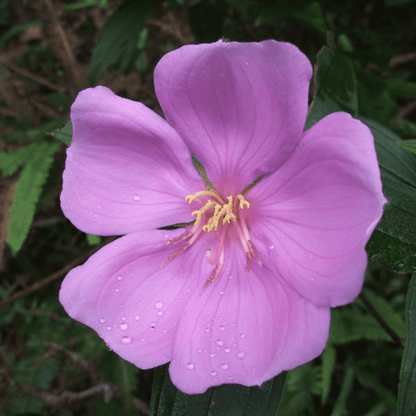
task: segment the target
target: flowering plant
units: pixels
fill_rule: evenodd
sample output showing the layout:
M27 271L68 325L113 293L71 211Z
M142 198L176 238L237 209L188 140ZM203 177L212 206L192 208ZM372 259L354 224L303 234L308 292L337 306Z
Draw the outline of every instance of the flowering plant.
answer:
M382 215L384 202L374 142L370 129L344 112L333 113L303 132L308 109L308 86L313 71L310 62L294 45L270 40L258 43L217 42L213 44L188 45L165 55L156 67L154 77L156 93L166 120L142 104L118 97L104 86L81 91L72 107L73 139L68 149L61 202L65 215L83 232L100 235L123 235L66 275L60 293L61 302L70 316L94 329L117 354L141 368L150 368L169 362L172 381L184 393L201 393L212 386L228 383L259 385L281 372L298 366L320 355L328 339L330 308L352 302L361 291L367 260L365 245ZM202 178L194 167L191 154L204 166ZM186 228L168 227L179 224Z

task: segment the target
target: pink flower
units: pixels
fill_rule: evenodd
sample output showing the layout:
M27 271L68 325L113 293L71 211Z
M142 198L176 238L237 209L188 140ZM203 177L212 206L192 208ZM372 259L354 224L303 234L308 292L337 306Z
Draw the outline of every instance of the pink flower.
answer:
M321 353L327 342L331 307L352 302L361 291L367 260L365 245L382 214L384 199L373 138L367 127L344 112L331 114L303 133L308 107L308 87L313 68L305 56L293 45L271 40L259 43L217 43L185 46L164 56L156 68L154 78L156 93L167 120L141 104L117 96L103 86L81 91L72 107L73 139L68 151L61 199L63 211L76 227L89 234L124 236L100 250L83 265L72 270L62 284L59 299L70 316L94 329L118 355L145 370L169 362L172 382L185 393L201 393L212 386L228 383L259 385L282 372L310 361ZM214 188L206 186L192 164L191 153L202 163ZM178 223L191 223L185 229L163 230L159 228ZM256 185L247 191L249 184L266 174Z

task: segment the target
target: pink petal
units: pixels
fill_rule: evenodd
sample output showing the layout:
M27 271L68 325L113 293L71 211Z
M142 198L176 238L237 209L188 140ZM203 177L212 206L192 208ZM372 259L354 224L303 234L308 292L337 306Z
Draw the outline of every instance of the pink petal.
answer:
M63 281L60 293L60 301L70 316L95 330L115 353L140 368L151 368L170 361L172 357L172 348L179 320L183 318L183 310L194 291L201 287L203 281L198 280L196 255L201 264L202 250L188 250L163 268L159 267L168 257L176 246L155 246L183 233L183 229L174 231L145 231L124 236L109 244L96 253L83 265L72 270Z
M217 186L221 183L225 189L228 178L238 177L241 182L239 192L261 174L274 171L287 160L300 140L307 114L308 88L312 70L311 65L307 59L294 45L270 40L258 43L217 42L213 44L187 45L164 56L155 69L154 78L156 92L162 108L168 121L179 133L191 150L204 166L211 181Z
M101 235L119 235L143 229L152 229L176 223L189 222L192 209L185 201L185 196L200 190L204 185L192 164L188 148L174 130L159 116L142 104L116 96L107 88L101 86L81 91L71 109L71 116L73 124L73 136L71 145L68 149L61 200L62 210L75 226L85 232Z
M263 258L269 258L279 272L296 291L317 305L336 306L352 302L359 293L362 287L367 260L365 246L381 216L386 200L383 195L373 137L366 126L345 113L335 113L326 117L305 133L292 158L278 171L263 180L250 191L247 197L255 205L256 217L251 223L257 239L256 244Z
M291 369L313 359L323 351L328 337L330 315L329 308L315 306L300 296L278 276L273 274L267 266L253 268L248 278L245 274L245 258L240 247L234 247L227 251L223 272L206 290L200 297L198 287L185 309L177 331L170 368L172 382L182 391L189 394L203 393L209 387L226 383L236 383L248 386L259 385L283 371Z

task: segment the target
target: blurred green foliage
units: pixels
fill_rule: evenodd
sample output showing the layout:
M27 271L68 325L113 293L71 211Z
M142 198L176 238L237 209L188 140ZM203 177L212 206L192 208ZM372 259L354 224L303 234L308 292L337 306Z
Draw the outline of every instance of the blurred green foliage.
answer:
M25 1L0 0L0 53L7 57L21 46L26 50L8 60L0 61L0 124L1 136L0 169L13 196L10 207L3 207L7 222L7 245L0 270L0 413L9 416L29 414L78 415L185 414L200 415L340 415L363 416L413 414L416 407L414 360L416 340L413 315L416 310L413 276L406 303L406 292L411 273L416 272L416 60L414 56L416 0L350 0L343 2L300 0L206 0L130 1L92 0L51 2L54 13ZM364 121L373 132L380 163L385 194L389 201L383 218L367 245L370 262L367 272L364 295L351 305L333 310L329 342L321 358L273 379L261 388L250 389L239 386L218 387L201 396L187 396L177 391L170 381L166 365L154 371L142 371L110 352L96 333L67 317L58 300L59 283L70 268L85 260L87 253L105 243L98 237L80 233L64 217L58 205L65 148L71 141L72 127L67 121L75 90L139 72L146 104L158 111L150 89L152 69L163 53L190 42L211 42L220 38L238 41L259 41L270 38L292 42L308 55L315 66L314 82L310 96L311 109L306 129L331 112L346 111ZM62 39L41 34L52 26L57 15L74 51L68 62L61 55ZM397 336L406 341L405 349L385 331L379 321L386 323ZM10 88L32 93L17 103ZM88 75L75 86L78 72ZM52 140L50 133L65 144ZM153 400L149 409L154 378ZM371 312L366 301L375 308Z

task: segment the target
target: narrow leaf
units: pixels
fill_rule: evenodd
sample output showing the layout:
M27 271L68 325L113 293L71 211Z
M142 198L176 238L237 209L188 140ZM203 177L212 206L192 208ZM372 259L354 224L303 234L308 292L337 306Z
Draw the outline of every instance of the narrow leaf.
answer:
M68 147L71 143L73 131L72 130L72 122L68 121L63 128L59 129L56 130L50 133L52 136L60 140Z
M35 213L36 205L40 197L43 186L48 176L48 173L53 161L53 156L60 144L43 142L44 143L34 143L27 146L26 150L30 153L31 157L24 166L15 191L10 211L10 218L8 224L9 231L7 244L8 243L14 255L18 252L27 236Z
M132 0L123 4L107 21L98 38L92 57L90 77L90 84L95 85L103 72L110 64L118 62L122 57L126 50L132 42L136 43L139 39L142 32L145 27L145 21L157 8L160 4L160 0L146 0L138 1Z
M224 385L208 389L206 393L198 395L187 395L179 391L172 383L170 379L167 365L157 368L155 382L152 395L150 416L172 415L225 416L248 416L252 415L261 416L270 416L275 415L281 398L285 377L285 373L283 373L259 387L246 387L239 385Z
M325 116L333 112L340 111L347 111L355 117L357 113L357 86L354 68L349 58L338 51L332 52L329 47L324 46L318 54L317 71L316 69L315 80L317 87L317 94L313 102L312 108L307 119L305 130L309 128L314 124Z
M400 378L398 396L398 416L416 416L416 397L415 393L416 389L416 272L410 281L406 299L405 318L406 329L405 346L400 373Z
M416 139L412 140L410 140L402 141L398 142L397 144L404 149L405 149L413 153L416 153Z

